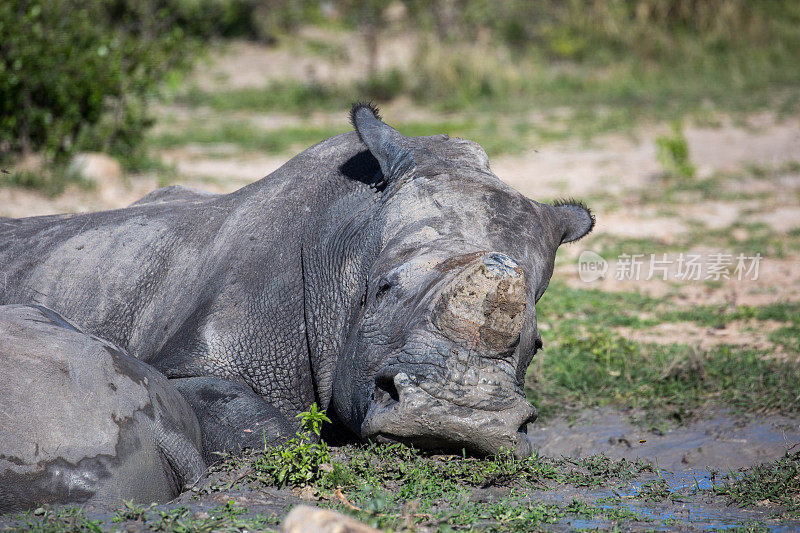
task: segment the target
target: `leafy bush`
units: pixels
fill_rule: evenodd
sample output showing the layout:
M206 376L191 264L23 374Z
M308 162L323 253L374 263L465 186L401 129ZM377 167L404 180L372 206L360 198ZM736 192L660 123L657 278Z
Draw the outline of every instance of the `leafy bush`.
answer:
M172 8L176 10L176 22L192 35L203 37L221 36L226 37L243 37L272 43L281 36L294 30L301 24L314 22L320 19L320 2L316 0L185 0Z
M148 114L148 99L156 90L158 84L173 68L186 66L188 55L194 48L182 28L174 23L179 14L186 13L190 3L184 0L96 0L89 2L74 0L7 0L0 3L0 156L41 150L49 157L62 158L77 150L100 150L113 153L129 164L139 158L145 129L153 122Z

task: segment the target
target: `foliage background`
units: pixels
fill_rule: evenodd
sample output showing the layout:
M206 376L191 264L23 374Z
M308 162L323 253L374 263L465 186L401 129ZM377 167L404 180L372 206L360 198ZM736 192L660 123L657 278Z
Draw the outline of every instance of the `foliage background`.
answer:
M558 105L615 106L674 115L711 102L732 108L765 103L796 107L800 73L800 5L791 0L570 0L566 1L412 0L397 1L375 0L290 1L284 0L7 0L0 5L0 155L5 159L34 151L59 160L77 151L98 150L112 153L133 169L145 160L144 134L152 122L149 103L163 93L165 80L177 85L180 73L201 56L206 44L221 38L241 37L274 44L287 40L303 26L338 28L366 41L370 56L366 75L355 84L297 85L290 88L289 97L300 107L341 106L342 102L364 96L384 101L407 95L420 105L457 109L478 106L497 108ZM414 68L406 72L382 71L377 58L379 48L393 46L387 28L396 26L419 35ZM279 87L271 97L278 103L286 98L286 87Z

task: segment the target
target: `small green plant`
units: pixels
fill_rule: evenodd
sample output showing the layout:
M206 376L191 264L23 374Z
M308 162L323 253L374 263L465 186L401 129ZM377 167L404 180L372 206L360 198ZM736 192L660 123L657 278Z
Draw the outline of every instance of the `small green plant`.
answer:
M148 509L144 507L136 505L131 501L124 501L124 507L118 510L114 517L112 518L112 522L118 523L128 521L141 521L146 520Z
M314 402L309 410L298 415L301 425L301 431L294 437L281 446L268 447L256 457L253 466L254 474L257 479L263 482L280 487L289 486L302 486L316 482L327 472L321 467L330 463L330 453L326 443L319 440L323 423L330 423L330 419Z
M100 533L102 530L100 520L92 520L86 517L82 509L74 507L66 508L61 508L45 506L36 509L28 513L28 518L19 526L19 530L38 531L43 533L67 531L85 533Z
M688 143L684 135L681 123L675 120L671 125L671 134L660 136L656 139L657 154L657 158L662 167L665 177L672 179L677 179L685 181L695 179L696 171L690 160Z
M639 496L643 501L656 502L660 502L672 498L672 491L670 486L664 478L659 477L659 478L649 481L643 484L640 489Z
M331 423L331 420L327 416L324 411L320 409L316 403L313 403L308 411L299 413L297 417L301 422L301 427L302 431L309 432L316 436L317 440L321 435L322 423Z

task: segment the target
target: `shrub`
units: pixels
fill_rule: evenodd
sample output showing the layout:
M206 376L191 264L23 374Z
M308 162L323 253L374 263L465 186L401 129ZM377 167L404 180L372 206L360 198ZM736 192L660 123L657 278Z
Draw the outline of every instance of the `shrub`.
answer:
M139 159L145 129L152 123L148 113L148 99L156 90L159 82L174 68L186 66L192 43L175 20L179 13L187 13L188 0L95 0L88 2L76 0L6 0L0 3L0 157L7 158L9 154L40 151L50 158L62 159L76 150L101 150L115 154L128 164Z
M316 0L185 0L172 7L175 11L177 23L192 35L203 37L219 36L224 37L243 37L271 43L284 35L293 31L303 23L312 23L320 19L320 2Z

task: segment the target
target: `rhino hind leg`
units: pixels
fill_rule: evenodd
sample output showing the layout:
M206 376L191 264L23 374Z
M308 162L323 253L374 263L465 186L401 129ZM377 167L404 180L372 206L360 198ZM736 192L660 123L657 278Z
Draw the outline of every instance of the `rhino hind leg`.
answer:
M219 460L221 453L238 453L247 448L256 449L278 444L295 434L296 429L277 408L263 399L249 387L243 383L212 377L173 378L170 381L181 393L194 410L200 424L204 459L210 464Z

